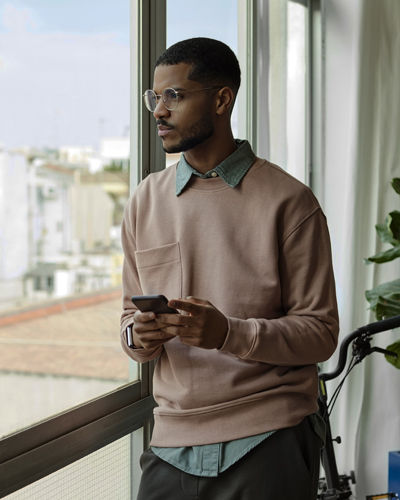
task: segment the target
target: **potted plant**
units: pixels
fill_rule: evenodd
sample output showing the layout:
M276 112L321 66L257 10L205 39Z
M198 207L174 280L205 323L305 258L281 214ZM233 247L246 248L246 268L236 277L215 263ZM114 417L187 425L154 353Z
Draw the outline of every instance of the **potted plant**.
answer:
M383 283L365 292L366 298L370 304L370 309L374 311L376 318L379 320L392 317L400 314L400 278L391 281ZM381 264L392 261L400 257L400 211L394 210L388 214L383 224L378 224L375 226L377 234L381 241L386 244L391 244L390 248L364 260L368 264ZM398 341L386 348L397 353L397 359L393 356L386 356L386 359L397 368L400 369L400 341ZM393 178L391 184L396 193L400 195L400 178Z

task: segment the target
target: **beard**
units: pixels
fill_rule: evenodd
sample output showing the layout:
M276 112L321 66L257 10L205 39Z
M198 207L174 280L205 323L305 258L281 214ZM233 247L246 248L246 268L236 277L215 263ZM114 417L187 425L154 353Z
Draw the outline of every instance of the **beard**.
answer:
M208 116L203 116L202 118L185 132L185 135L181 137L180 141L176 144L168 147L163 144L163 148L166 153L178 153L190 150L197 146L205 141L214 134L214 127L211 118Z

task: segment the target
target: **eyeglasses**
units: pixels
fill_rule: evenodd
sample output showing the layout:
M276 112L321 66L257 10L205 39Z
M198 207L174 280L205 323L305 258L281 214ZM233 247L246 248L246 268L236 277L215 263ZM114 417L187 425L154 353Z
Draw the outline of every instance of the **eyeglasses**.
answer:
M152 90L146 90L143 95L145 105L150 112L154 112L158 104L160 98L161 98L166 109L171 111L176 109L179 102L179 98L184 94L172 88L167 88L162 91L162 94L157 94ZM206 88L190 90L185 90L184 93L190 93L220 88L222 86L214 86Z

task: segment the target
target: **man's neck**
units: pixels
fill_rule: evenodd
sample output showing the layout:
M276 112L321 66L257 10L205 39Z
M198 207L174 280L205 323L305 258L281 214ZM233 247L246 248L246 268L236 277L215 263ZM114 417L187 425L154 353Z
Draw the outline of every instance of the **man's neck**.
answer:
M192 149L184 152L185 159L194 169L203 174L214 168L224 160L236 150L237 146L232 135L230 137L226 137L225 140L212 137L203 143Z

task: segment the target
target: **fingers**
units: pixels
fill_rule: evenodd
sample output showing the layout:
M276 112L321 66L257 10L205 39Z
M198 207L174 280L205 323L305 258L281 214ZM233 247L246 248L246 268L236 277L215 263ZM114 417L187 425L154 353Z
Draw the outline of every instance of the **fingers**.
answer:
M174 299L168 302L171 307L178 309L194 315L199 314L204 310L204 306L210 306L211 304L207 301L201 299L197 299L192 297L185 299Z
M144 312L136 311L133 317L134 321L133 329L137 333L141 333L145 332L158 330L164 326L158 319L156 315L152 312Z
M186 326L191 326L193 323L193 319L192 317L188 315L176 314L160 314L156 316L158 321L167 325Z
M141 336L136 340L139 342L134 344L139 346L137 347L142 347L146 349L150 349L158 346L161 345L172 338L174 338L174 336L169 335L166 333L162 333L164 332L157 331L157 338L152 338L145 336ZM164 336L160 340L160 334Z
M200 328L196 326L189 327L185 326L166 326L162 328L162 331L169 335L177 336L182 338L191 337L196 337L200 336L202 332L201 328Z
M228 330L228 321L224 314L215 307L209 301L193 297L189 297L185 299L172 299L169 304L170 306L187 313L187 314L164 316L160 319L168 325L162 329L164 332L179 337L182 342L186 344L207 349L220 348L225 341Z
M160 345L174 337L175 336L159 328L155 330L144 330L141 328L138 329L136 325L133 331L134 343L136 346L143 347L147 349Z
M145 347L159 345L174 337L178 337L182 342L188 345L209 349L217 349L222 346L227 334L228 329L228 325L226 317L208 301L194 297L187 297L186 299L180 298L170 300L168 304L169 306L179 310L179 314L162 314L156 315L151 312L142 313L137 311L134 316L134 332L139 338L140 343Z
M153 348L167 341L174 336L162 330L165 325L158 318L153 312L146 312L136 311L133 318L134 320L133 329L134 345L148 349Z
M181 338L182 341L195 346L198 338L201 337L205 325L207 312L210 308L210 302L193 297L188 297L185 299L172 299L169 303L170 306L176 308L181 311L181 314L163 314L157 315L157 318L166 325L163 329L164 332Z
M202 328L204 326L204 322L201 316L197 315L171 314L161 314L157 316L157 320L164 324L163 331L171 335L182 337L188 337L197 336L201 334Z
M189 297L186 297L186 300L190 301L190 302L202 305L211 305L211 303L207 300L202 299L191 296L187 296Z
M152 320L155 319L156 315L152 312L151 311L147 312L143 312L139 310L137 310L134 315L133 318L134 322L137 323L144 323Z

